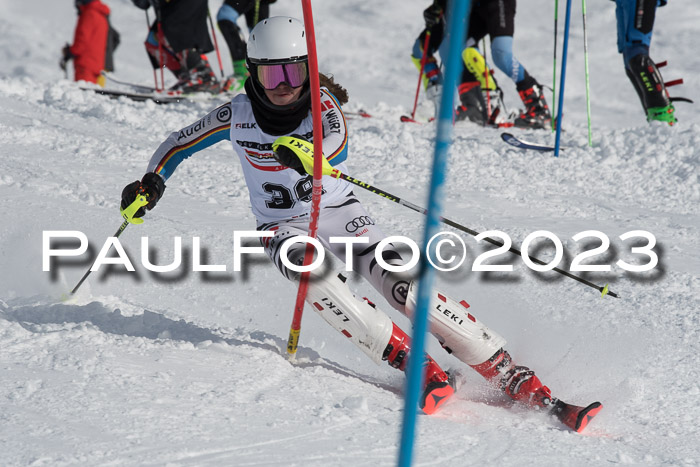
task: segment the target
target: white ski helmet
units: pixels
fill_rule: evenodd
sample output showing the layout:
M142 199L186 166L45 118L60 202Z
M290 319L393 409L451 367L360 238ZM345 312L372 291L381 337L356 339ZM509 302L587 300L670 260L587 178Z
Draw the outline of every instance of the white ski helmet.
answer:
M271 63L290 63L307 60L307 49L304 25L297 19L289 17L279 16L265 19L258 23L250 33L247 46L247 57L250 63L258 64Z

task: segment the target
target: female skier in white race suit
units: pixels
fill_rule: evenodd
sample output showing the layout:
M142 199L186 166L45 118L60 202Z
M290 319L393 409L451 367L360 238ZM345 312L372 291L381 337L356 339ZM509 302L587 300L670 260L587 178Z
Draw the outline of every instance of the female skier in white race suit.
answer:
M215 109L195 123L171 134L154 152L143 180L130 183L122 193L122 208L129 206L140 192L148 194L148 210L155 206L179 163L193 154L222 140L230 140L243 169L258 230L274 232L274 236L261 241L267 254L286 278L295 281L299 275L285 266L280 259L281 245L292 237L307 235L313 178L304 172L290 149L283 144L273 151L273 144L279 136L292 136L311 141L313 134L305 32L301 21L287 17L273 17L261 21L251 32L247 48L247 63L251 76L245 83L246 94L235 95L232 101ZM548 388L526 367L515 366L503 347L505 340L476 319L468 310L469 305L433 291L430 306L431 331L447 350L501 388L512 398L532 406L547 407L555 405ZM346 244L329 242L330 237L364 237L368 243L352 245L353 267L379 291L392 307L411 317L415 304L415 285L405 275L384 270L378 264L374 255L377 245L385 236L351 191L351 184L325 175L317 239L334 255L344 259ZM391 366L404 370L411 345L408 336L384 313L365 300L355 299L341 276L313 274L306 299L326 321L352 341L375 362L387 361ZM345 90L322 75L321 100L325 158L343 173L347 152L347 125L339 103L347 101ZM454 391L453 379L426 355L426 387L420 404L426 413L433 413ZM294 243L286 254L292 264L302 264L305 243ZM383 252L383 259L392 266L405 263L391 243ZM133 217L142 217L146 213L142 207ZM362 229L354 230L357 223L363 223Z

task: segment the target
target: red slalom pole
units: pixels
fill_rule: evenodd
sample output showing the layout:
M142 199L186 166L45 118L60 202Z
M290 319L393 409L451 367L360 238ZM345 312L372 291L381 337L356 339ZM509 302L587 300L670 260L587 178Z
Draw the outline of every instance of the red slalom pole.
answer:
M316 239L322 190L322 160L323 154L322 149L323 131L321 117L320 87L312 9L310 0L302 0L302 4L307 46L310 87L312 105L314 154L321 156L314 159L312 198L308 236ZM302 272L287 346L287 352L290 360L294 360L297 349L305 300L307 294L310 271ZM313 261L314 246L307 242L303 265L308 266Z
M209 11L208 9L207 13L210 26L215 47L218 62L220 69L222 80L224 77L224 71L217 40L214 25Z
M164 62L163 45L164 35L162 31L162 27L159 18L157 28L159 47L159 64L161 80L161 83L163 87L163 90L165 90L164 73ZM160 90L156 84L156 91ZM158 18L161 16L158 14Z
M154 79L155 89L158 90L158 83L157 74L155 68L153 70L153 75ZM150 24L150 19L149 17L148 10L145 10L145 13L147 21L147 29L150 34L150 29L151 25Z
M415 120L415 113L417 109L417 103L419 95L422 79L424 68L427 61L427 57L428 53L427 50L429 45L431 32L428 28L424 41L423 54L421 58L421 64L417 88L414 101L414 105L413 110L411 114L411 118Z

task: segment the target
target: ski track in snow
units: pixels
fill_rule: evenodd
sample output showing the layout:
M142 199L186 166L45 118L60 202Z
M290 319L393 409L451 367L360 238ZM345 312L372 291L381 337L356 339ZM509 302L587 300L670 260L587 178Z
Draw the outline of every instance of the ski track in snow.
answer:
M309 310L305 313L297 364L286 361L285 346L296 292L264 258L251 261L245 273L232 273L232 231L254 228L244 181L233 152L223 142L183 163L168 184L166 195L142 226L130 226L120 238L138 273L113 270L94 272L72 300L61 300L90 265L90 259L65 260L55 273L42 272L42 230L81 230L89 237L92 258L119 225L118 206L122 186L142 176L152 151L170 133L206 114L217 102L164 105L110 99L82 90L63 78L57 66L61 45L72 37L76 14L70 2L0 0L0 191L2 195L0 245L0 466L124 465L395 465L403 410L403 375L384 365L377 367ZM585 230L600 230L612 240L611 250L596 260L642 262L618 236L632 230L647 230L657 236L660 265L649 273L585 273L593 283L608 284L621 298L601 298L595 290L551 273L535 275L518 258L502 256L501 262L514 265L515 273L479 275L466 269L438 276L438 287L458 299L467 299L477 316L507 338L515 361L532 367L558 398L582 406L599 399L606 407L582 435L572 433L544 415L514 406L430 339L429 351L440 364L455 370L462 387L439 415L419 418L415 465L697 465L700 461L697 399L700 394L700 177L700 117L694 105L677 104L678 126L647 125L616 50L614 3L604 2L588 11L594 146L588 148L579 6L573 7L561 157L519 150L500 141L498 131L461 124L455 126L443 215L478 232L497 229L509 233L516 247L534 230L550 230L564 242L567 263L582 249L570 237ZM417 74L409 59L410 47L421 26L423 2L353 0L348 2L314 2L320 69L331 72L350 92L349 110L365 109L373 118L350 118L350 175L415 203L425 206L436 125L401 124L398 117L410 112ZM700 58L691 52L700 19L700 7L676 1L658 10L651 56L670 63L662 71L666 80L683 77L686 85L670 88L671 94L700 100ZM514 53L541 82L551 85L552 16L550 1L534 0L519 3ZM142 43L146 30L143 13L126 0L109 0L113 23L123 36L116 56L117 78L148 84L151 77ZM200 236L207 262L227 265L229 273L151 274L140 265L140 236L148 236L161 264L173 256L173 236L182 236L185 265L192 265L192 236ZM422 239L423 220L418 214L357 188L356 193L387 233ZM411 326L352 273L350 287L374 301L404 328ZM520 107L512 82L496 71L509 109ZM276 2L271 13L302 16L297 2ZM515 133L532 142L554 144L550 132L519 132ZM482 252L471 237L463 236L473 256ZM537 254L550 259L553 253L544 247Z

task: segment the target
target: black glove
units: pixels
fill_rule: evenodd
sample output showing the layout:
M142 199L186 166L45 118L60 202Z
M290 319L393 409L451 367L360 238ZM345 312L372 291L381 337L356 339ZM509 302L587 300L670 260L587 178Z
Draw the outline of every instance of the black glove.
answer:
M70 51L70 47L67 43L63 48L62 51L62 55L61 59L59 63L61 70L66 71L68 61L72 59L73 57L72 53Z
M274 153L275 160L282 165L290 168L294 170L298 173L303 176L308 174L305 170L301 161L294 151L285 146L280 145ZM299 135L292 135L292 137L306 141L306 139Z
M147 10L150 6L150 1L148 0L133 0L131 1L135 4L134 5L141 9Z
M135 201L136 197L140 194L146 194L149 202L146 206L140 208L133 216L138 218L145 216L145 209L150 210L154 208L161 197L166 187L162 178L154 173L150 172L145 174L142 180L133 182L126 186L122 191L121 208L125 209Z
M439 23L443 14L442 8L438 4L434 3L424 10L423 14L425 23L427 29L430 29Z

